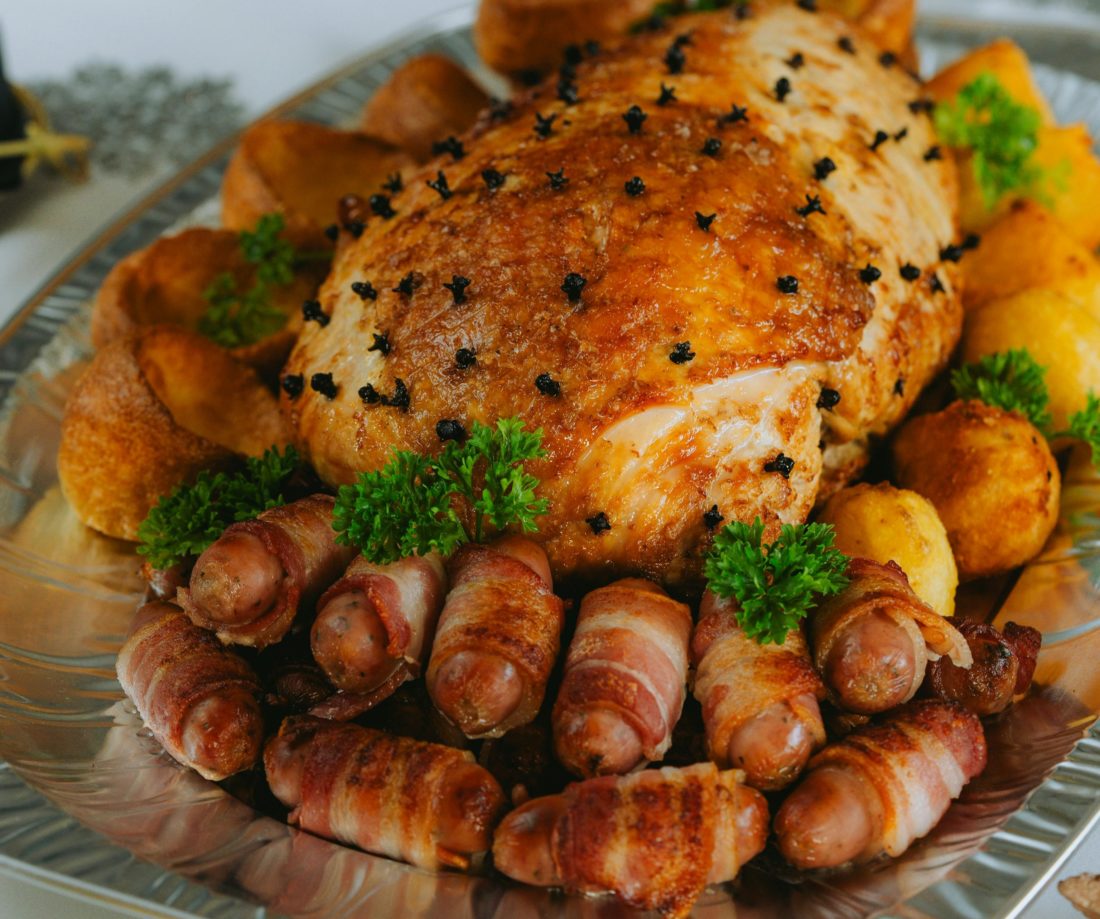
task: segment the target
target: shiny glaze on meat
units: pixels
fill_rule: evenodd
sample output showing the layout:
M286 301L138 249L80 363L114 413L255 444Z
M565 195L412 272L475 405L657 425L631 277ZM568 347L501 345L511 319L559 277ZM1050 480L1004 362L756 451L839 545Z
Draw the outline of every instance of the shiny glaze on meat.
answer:
M548 458L532 466L552 507L539 532L557 575L639 573L670 583L694 578L707 533L702 514L716 503L726 520L763 518L770 528L806 519L822 479L822 436L831 446L890 428L946 359L960 331L956 265L939 257L956 238L953 166L923 158L936 141L928 118L909 109L922 87L898 66L884 67L871 40L856 34L854 56L837 47L839 38L857 31L839 19L786 4L740 22L726 13L684 17L663 31L631 38L577 68L578 103L567 107L547 84L519 100L504 120L488 117L464 140L465 158L433 160L392 199L393 218L372 217L360 239L344 243L320 299L332 322L307 324L286 370L304 376L305 392L284 401L310 459L325 480L340 484L387 462L392 448L436 451L439 419L487 420L517 415L544 431ZM391 397L400 378L410 391L410 410L360 400L363 385ZM683 72L670 73L664 57L678 34L685 34ZM310 377L331 372L338 389L333 399L310 389ZM816 405L822 384L840 390L841 403L824 413ZM573 271L588 280L577 303L560 288ZM471 280L461 304L443 287L456 274ZM763 467L781 453L795 461L789 478ZM543 395L534 383L545 372L560 385L560 396ZM622 116L635 104L648 116L636 134ZM361 299L350 287L354 281L373 283L378 299ZM693 360L677 364L669 358L679 342L689 342ZM815 179L815 164L826 156L838 167L826 179ZM612 528L597 535L585 520L602 511ZM859 271L870 262L883 272L879 282L864 284ZM476 364L463 370L454 358L461 347L476 352ZM748 120L719 124L734 105L745 107ZM636 175L645 182L645 193L631 197L623 185ZM789 275L798 279L797 293L781 293L776 280ZM825 213L798 214L809 196L817 196ZM661 83L675 87L677 101L659 107ZM492 168L507 178L491 191L481 174ZM387 333L391 351L369 350L375 334ZM546 138L536 132L536 114L554 119ZM416 287L411 296L393 290L411 272ZM899 276L907 262L923 270L916 282ZM449 198L425 184L445 174ZM774 86L784 76L792 89L781 103ZM568 183L555 191L547 174L561 170ZM711 136L722 142L716 157L701 152ZM806 63L795 71L784 62L797 51ZM702 230L695 214L717 216ZM877 130L890 137L872 151ZM946 291L933 291L934 271Z

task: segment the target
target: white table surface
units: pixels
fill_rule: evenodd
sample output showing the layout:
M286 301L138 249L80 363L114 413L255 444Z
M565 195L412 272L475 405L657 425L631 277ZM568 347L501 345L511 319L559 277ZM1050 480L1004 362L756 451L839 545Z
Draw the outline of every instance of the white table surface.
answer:
M458 0L326 0L308 5L280 0L195 0L176 4L115 0L9 0L0 7L0 34L8 78L20 82L64 78L77 66L99 59L132 68L166 64L182 78L227 77L234 79L236 93L253 117L415 22L457 4ZM139 181L100 176L83 185L69 185L57 179L40 178L20 191L0 196L0 325L54 271L118 213L142 197L168 174L162 171ZM75 901L0 872L0 918L31 919L64 915L101 919L130 915ZM1050 884L1024 915L1025 919L1070 919L1078 915ZM1100 870L1100 838L1094 834L1057 876Z

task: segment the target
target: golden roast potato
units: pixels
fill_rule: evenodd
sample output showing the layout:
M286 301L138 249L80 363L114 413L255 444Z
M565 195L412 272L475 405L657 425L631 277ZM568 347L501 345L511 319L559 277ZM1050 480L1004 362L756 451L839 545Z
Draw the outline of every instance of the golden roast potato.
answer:
M946 530L931 502L916 492L897 488L887 483L875 485L860 483L837 492L829 499L818 516L819 522L832 524L836 532L835 546L848 556L869 558L880 563L896 562L905 572L915 593L941 615L950 617L954 611L954 599L959 577Z
M986 355L1016 348L1027 348L1036 361L1047 368L1046 381L1050 394L1050 408L1056 430L1067 427L1068 416L1084 407L1089 390L1100 392L1100 317L1090 310L1084 300L1075 297L1069 292L1041 289L1031 289L1002 299L992 300L967 314L962 339L962 360L968 364Z
M946 529L961 581L1007 572L1038 555L1057 523L1060 492L1060 473L1045 438L1025 417L973 400L955 402L942 412L915 417L903 426L892 445L896 483L921 494L933 504Z

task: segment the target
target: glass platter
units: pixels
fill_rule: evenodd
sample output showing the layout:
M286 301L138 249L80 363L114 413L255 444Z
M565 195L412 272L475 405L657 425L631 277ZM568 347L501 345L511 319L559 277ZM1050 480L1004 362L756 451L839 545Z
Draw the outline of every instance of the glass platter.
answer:
M445 917L620 917L631 912L606 900L567 898L479 876L436 875L336 846L264 817L226 791L175 765L142 729L114 676L114 660L143 587L131 546L88 532L73 516L57 488L55 462L64 399L90 349L87 332L90 299L115 261L211 205L232 146L227 143L206 156L109 229L18 312L0 336L0 761L0 870L120 910L148 915ZM745 870L737 884L707 892L695 911L701 917L738 916L858 917L868 915L957 917L1016 916L1100 817L1100 667L1100 478L1076 455L1065 470L1063 518L1045 553L1018 577L967 599L976 614L1042 627L1046 638L1032 695L987 727L992 761L933 833L902 858L831 878L785 878L768 859ZM964 48L999 34L1011 34L1048 67L1037 66L1039 80L1062 121L1086 121L1100 137L1100 82L1100 41L1100 6L1082 1L1058 4L929 2L921 7L923 66L932 70ZM394 67L413 54L440 50L478 70L468 33L471 5L423 24L281 106L278 113L331 123L349 122Z

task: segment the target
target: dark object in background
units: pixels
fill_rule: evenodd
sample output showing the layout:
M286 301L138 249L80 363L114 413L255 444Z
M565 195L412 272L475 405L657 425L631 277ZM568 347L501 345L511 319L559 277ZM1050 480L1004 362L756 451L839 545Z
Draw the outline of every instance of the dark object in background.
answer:
M26 140L26 116L19 99L4 75L3 66L2 50L0 50L0 144L9 141ZM18 187L22 181L21 169L25 154L20 153L15 155L0 157L0 191L10 190Z

